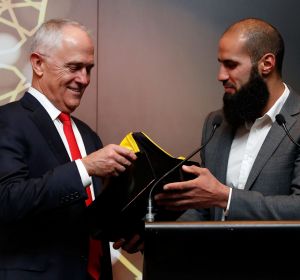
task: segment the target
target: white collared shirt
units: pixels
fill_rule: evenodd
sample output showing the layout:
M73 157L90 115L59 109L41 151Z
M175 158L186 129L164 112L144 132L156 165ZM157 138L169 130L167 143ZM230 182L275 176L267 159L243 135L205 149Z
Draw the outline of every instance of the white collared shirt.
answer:
M63 129L63 124L58 118L61 112L54 106L46 96L31 86L28 90L29 93L36 98L45 109L49 115L53 122L62 140L70 158L71 161L72 159L69 146L65 135ZM92 180L87 171L84 165L80 159L76 159L75 162L77 166L81 179L82 183L84 187L91 186L92 199L95 200L94 190L92 184ZM79 149L82 157L86 156L86 152L82 137L75 123L71 117L72 126Z
M281 110L285 102L289 95L289 88L284 83L285 88L284 92L265 115L255 120L254 124L246 124L240 127L236 132L234 139L232 143L228 161L228 164L226 180L226 185L231 187L227 207L225 213L229 213L232 189L233 188L244 189L253 164L266 137L272 125L276 121L275 117Z

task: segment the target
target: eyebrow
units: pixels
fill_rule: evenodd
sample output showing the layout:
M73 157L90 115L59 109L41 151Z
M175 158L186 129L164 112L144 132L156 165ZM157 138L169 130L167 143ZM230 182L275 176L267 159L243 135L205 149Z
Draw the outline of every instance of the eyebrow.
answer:
M218 62L221 63L225 64L228 63L233 63L238 64L238 61L231 59L225 59L223 60L218 58Z
M87 67L92 68L96 65L93 63L85 63L73 61L67 63L65 63L65 66L72 66L75 65L73 66Z

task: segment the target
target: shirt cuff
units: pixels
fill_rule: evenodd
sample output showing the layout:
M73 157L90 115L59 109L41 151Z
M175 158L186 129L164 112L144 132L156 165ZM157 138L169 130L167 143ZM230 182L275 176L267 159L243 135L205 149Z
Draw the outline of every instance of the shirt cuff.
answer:
M224 215L225 217L228 216L230 205L232 193L232 188L229 188L229 194L227 204L226 210L224 211Z
M91 185L92 182L91 178L88 173L84 165L81 160L82 159L78 159L76 160L75 161L75 162L77 166L81 179L83 186L86 187L90 185Z

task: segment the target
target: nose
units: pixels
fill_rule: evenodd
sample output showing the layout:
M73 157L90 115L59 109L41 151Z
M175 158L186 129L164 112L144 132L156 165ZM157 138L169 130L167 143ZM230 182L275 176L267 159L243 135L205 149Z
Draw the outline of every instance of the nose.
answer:
M221 64L219 68L218 77L217 77L219 82L220 80L221 82L225 81L229 79L229 76L227 71L225 67Z
M78 74L76 78L76 82L77 82L83 85L88 85L90 81L90 75L87 70L87 69L83 67L79 72L78 70Z

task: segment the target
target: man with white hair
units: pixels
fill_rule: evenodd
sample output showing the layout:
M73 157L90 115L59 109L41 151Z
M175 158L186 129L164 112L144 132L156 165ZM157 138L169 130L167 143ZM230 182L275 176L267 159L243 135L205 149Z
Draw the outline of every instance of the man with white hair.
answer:
M104 147L99 137L84 123L76 118L70 116L79 105L85 90L89 84L91 71L94 65L94 48L92 40L86 28L77 22L61 19L46 21L34 35L30 57L33 72L32 85L22 98L18 101L0 107L0 272L0 279L58 280L73 279L97 279L106 280L112 278L108 241L90 239L86 208L101 191L101 178L116 176L127 168L136 157L133 152L120 146L111 144Z

